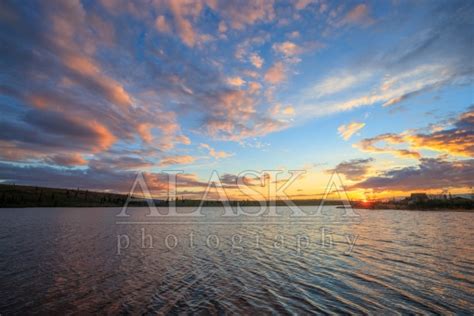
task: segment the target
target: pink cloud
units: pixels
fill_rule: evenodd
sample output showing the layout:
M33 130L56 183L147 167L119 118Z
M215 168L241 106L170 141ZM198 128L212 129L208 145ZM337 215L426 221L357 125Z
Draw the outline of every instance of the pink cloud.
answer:
M257 68L261 68L264 62L263 58L261 58L258 54L254 53L250 55L250 62Z
M155 26L159 32L165 33L169 33L171 32L171 28L167 21L166 20L165 16L161 15L155 19Z
M232 154L224 151L218 151L213 148L210 145L202 143L200 145L201 148L207 149L210 156L216 159L226 158L232 156Z
M272 84L276 84L280 83L286 79L286 70L284 64L281 62L276 62L273 66L268 69L264 76L264 79L268 82Z
M86 159L84 159L82 155L78 153L73 153L71 154L61 154L55 155L48 157L47 161L52 163L55 164L63 166L82 166L87 164L88 163Z
M83 84L85 80L94 85L94 87L103 91L108 100L117 105L127 107L131 105L132 103L130 95L125 91L124 87L114 80L102 74L99 66L93 61L90 58L78 55L70 54L63 56L63 63L79 77L76 77L77 80L71 79L79 84Z
M370 11L368 5L364 4L359 4L351 9L340 22L339 24L342 25L353 24L368 25L372 24L375 20L369 15Z
M254 0L250 1L238 0L233 1L223 1L217 4L217 11L221 14L228 20L231 27L235 29L243 29L247 25L251 25L260 22L265 22L273 20L275 18L275 14L273 6L274 4L273 0Z
M290 41L284 41L286 42L276 43L272 45L273 49L277 52L281 53L282 54L286 57L291 57L302 53L304 51L301 47Z

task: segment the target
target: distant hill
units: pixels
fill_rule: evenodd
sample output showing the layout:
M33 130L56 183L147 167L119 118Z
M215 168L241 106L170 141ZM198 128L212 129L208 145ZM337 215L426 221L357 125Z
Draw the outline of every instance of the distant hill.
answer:
M0 208L31 207L121 207L126 203L127 195L123 194L112 193L75 189L69 189L38 187L34 186L24 186L9 184L0 184ZM197 206L201 204L202 200L179 199L175 202L177 206ZM246 201L230 201L230 205L253 206L260 206L260 201L244 200ZM306 200L294 200L295 205L319 205L321 200L310 199ZM202 205L208 207L217 206L223 206L220 201L205 200ZM170 203L166 200L157 200L152 200L156 206L166 206ZM129 206L148 206L147 202L144 200L130 203ZM333 200L326 200L323 205L341 205L341 201ZM284 205L284 201L277 201L275 205Z
M28 186L8 185L0 184L0 207L54 207L58 206L67 207L72 207L123 206L126 200L127 196L122 194L88 191L89 190L51 188Z

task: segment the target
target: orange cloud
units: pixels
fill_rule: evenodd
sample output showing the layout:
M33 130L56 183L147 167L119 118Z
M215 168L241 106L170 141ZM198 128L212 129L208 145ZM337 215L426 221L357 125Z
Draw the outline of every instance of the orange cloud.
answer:
M293 115L295 114L295 110L292 106L288 106L286 107L282 110L282 112L283 114L288 115Z
M454 156L473 157L474 155L474 135L471 133L466 133L462 131L441 131L430 134L407 135L404 139L414 148L426 149L450 154Z
M80 56L78 55L74 55L70 54L65 56L64 57L63 61L66 66L78 73L90 76L97 76L100 72L100 67L95 64L92 60L87 57Z
M159 165L161 166L165 166L179 164L186 164L193 163L195 160L195 158L189 155L177 155L175 156L169 156L165 157L160 161Z
M95 151L102 151L107 149L111 147L114 142L115 144L116 138L104 125L103 125L95 121L89 121L83 123L88 126L94 134L95 134L97 143L95 147Z
M419 133L407 132L400 134L383 134L373 138L366 139L355 145L359 149L369 152L389 152L402 157L417 158L421 157L420 153L415 150L425 149L440 152L454 156L469 157L474 156L474 134L472 131L474 127L474 107L470 107L468 111L462 113L454 123L454 127L449 129L437 130L432 133ZM406 144L411 149L396 149L392 147L379 148L375 146L375 143L383 141L390 144Z
M384 142L388 144L401 144L404 142L403 137L395 134L384 134L371 138L366 138L353 146L365 152L378 153L390 153L403 158L411 158L418 159L422 157L419 152L406 149L398 149L391 146L379 147L374 144L381 142Z
M350 139L352 135L353 135L365 126L365 123L355 122L353 122L347 125L343 125L339 126L338 131L342 138L347 141L348 140Z

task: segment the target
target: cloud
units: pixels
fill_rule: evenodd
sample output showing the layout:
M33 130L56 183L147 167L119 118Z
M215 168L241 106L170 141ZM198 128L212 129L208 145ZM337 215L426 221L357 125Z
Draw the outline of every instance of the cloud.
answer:
M235 141L239 141L245 138L260 136L286 127L288 123L275 118L270 111L257 111L258 104L255 94L248 90L224 90L209 94L201 101L206 111L205 124L207 133L216 139L222 139Z
M116 168L117 163L108 168L105 164L99 164L87 169L66 169L49 166L38 166L13 165L0 162L0 180L21 185L29 185L75 189L79 188L100 191L109 191L123 193L128 193L137 176L137 171L133 170L138 168L128 168L131 170L125 170L122 168ZM208 185L207 181L202 181L194 174L187 173L177 175L177 180L178 194L199 199L204 195L204 190ZM147 186L153 196L159 198L166 198L168 195L168 174L164 173L142 172ZM229 174L225 174L221 176L221 183L228 194L232 194L232 190L237 190L237 176ZM247 186L261 186L260 179L247 176L239 178ZM209 198L213 198L214 193L212 191ZM238 195L241 191L235 191ZM133 164L133 160L129 163Z
M310 98L321 98L321 97L333 95L339 92L344 91L356 85L356 84L360 84L367 80L370 76L369 72L347 73L331 75L306 90L305 94Z
M415 131L409 131L399 134L388 133L365 139L354 146L365 152L380 153L391 153L401 157L412 158L421 158L420 150L424 149L460 157L470 157L474 156L474 109L472 105L467 111L459 115L452 128L438 129L430 133L419 133ZM384 142L388 144L406 145L410 149L399 149L392 146L380 147L375 146L380 142Z
M371 163L375 160L371 158L365 159L355 159L339 163L334 169L325 170L327 173L331 173L336 172L345 176L348 180L355 181L359 181L363 179L368 173L371 167Z
M288 127L288 123L268 117L263 117L254 121L251 128L248 126L239 122L229 120L209 119L207 122L208 133L217 139L236 141L240 141L246 138L262 136Z
M386 106L391 106L429 92L440 90L446 87L466 85L472 82L474 71L470 54L473 32L470 26L470 17L474 12L474 5L456 1L450 5L444 4L437 4L423 8L427 13L425 18L418 20L421 26L408 36L399 41L373 49L365 51L356 62L350 65L346 65L334 74L328 76L316 84L317 89L311 89L314 85L302 90L302 98L298 112L305 118L322 116L352 110L356 108L378 104ZM359 9L347 17L346 21L357 21L368 11L359 5ZM356 79L363 72L366 77L360 81ZM318 100L324 96L331 96L331 100ZM404 18L413 18L411 15Z
M299 46L294 43L289 41L284 41L286 42L277 43L273 44L272 48L277 52L284 55L286 57L291 57L302 53L303 49Z
M450 65L442 64L422 64L411 70L390 76L386 75L384 80L370 92L351 98L340 101L323 101L316 100L317 104L315 104L314 97L318 98L323 96L337 93L345 90L360 82L357 75L350 75L340 80L336 77L330 77L321 83L307 90L302 94L311 101L302 106L300 112L312 116L320 116L343 112L366 106L373 105L379 103L385 106L393 105L400 102L425 92L435 90L447 85L454 84L460 80L465 81L470 75L465 72L459 72ZM377 71L370 74L365 75L373 81L377 75ZM387 81L387 77L392 79Z
M131 3L126 0L99 0L100 4L112 15L118 15L129 14L137 18L143 18L145 13L140 7L138 3Z
M281 62L276 62L275 64L268 69L264 76L264 79L271 84L276 84L280 83L286 79L286 72L285 65Z
M295 110L293 106L289 105L288 105L284 107L280 104L275 104L270 110L270 112L274 117L291 116L295 115Z
M151 143L153 139L153 136L151 130L153 126L152 124L148 123L142 123L138 125L137 130L138 133L143 140L143 141L147 143Z
M312 26L319 7L303 1L290 5L264 1L163 0L147 1L104 0L99 2L87 2L76 0L62 2L45 0L25 3L1 2L0 39L2 43L2 61L0 155L3 160L16 164L49 164L48 174L53 174L55 165L66 173L76 168L89 177L97 170L105 170L108 164L124 171L136 168L150 168L174 157L185 157L191 140L187 135L204 134L199 136L228 141L253 142L254 138L287 128L296 122L317 116L346 111L362 106L378 104L387 106L407 101L417 95L450 85L468 84L472 76L472 30L471 26L472 3L434 4L440 10L432 12L426 3L427 19L416 20L421 26L410 35L391 42L389 37L382 48L373 46L355 59L356 66L342 65L343 71L337 71L317 82L317 91L302 102L276 89L275 85L285 81L292 62L296 61L302 49L306 52L311 45L307 41L311 28L292 30L293 24L278 30L276 18L297 19L300 26ZM473 152L470 147L444 128L435 132L415 132L404 135L402 143L390 144L400 150L417 151L419 147L449 151L457 155ZM343 6L326 11L328 17L336 10L335 19L345 19L346 23L338 32L349 31L349 25L364 25L364 18L371 17L369 7L354 7L350 15ZM115 174L102 172L100 181L122 179ZM233 81L239 85L228 85L227 78L237 73L242 81ZM292 105L273 113L273 106L279 102ZM367 78L360 82L361 69L367 71ZM297 12L293 6L308 8L308 12ZM241 53L238 60L233 57L234 47ZM326 20L317 18L318 24L324 29ZM470 139L464 128L463 138ZM414 18L403 12L403 18ZM378 36L386 36L383 28ZM283 95L288 100L278 100Z
M395 134L387 133L371 138L364 139L358 143L353 146L365 152L376 153L390 153L396 156L404 158L410 158L417 159L421 158L421 154L417 151L405 149L399 149L391 146L380 147L375 145L380 142L385 142L386 144L393 145L403 144L404 141L402 136Z
M102 166L85 169L66 169L49 166L43 166L13 165L0 162L0 179L7 182L13 182L20 185L35 185L47 187L54 187L75 189L78 188L102 191L110 191L124 193L128 193L137 175L137 171L132 171L108 168ZM168 188L168 175L164 173L157 173L143 172L144 179L151 193L159 197L163 197L167 196ZM207 182L200 181L195 174L179 174L177 177L177 186L182 190L194 190L207 187Z
M375 21L374 20L371 16L370 18L370 12L369 7L365 4L358 4L349 11L339 23L340 24L337 25L342 26L350 24L355 24L362 25L366 26L371 24Z
M254 53L250 55L250 62L257 68L261 68L264 62L264 61L258 54Z
M209 145L207 144L201 143L200 146L202 148L207 149L210 156L216 159L227 158L232 156L233 154L222 151L217 151Z
M411 167L407 167L381 172L378 176L370 177L354 185L349 189L371 189L377 191L405 191L422 190L437 189L449 187L461 188L472 187L474 184L474 159L455 161L451 161L438 158L422 158L417 166Z
M242 30L247 25L251 25L260 22L267 22L272 20L275 18L275 14L273 6L275 1L271 0L254 0L250 1L242 0L237 0L235 1L222 1L217 4L217 11L228 21L230 26L234 29Z
M234 29L243 30L246 26L261 22L269 22L275 18L275 14L273 6L273 0L255 0L251 1L245 0L231 1L199 0L161 0L155 1L150 4L146 3L131 3L120 0L105 0L101 2L109 12L115 15L127 13L135 17L143 19L147 17L146 13L150 11L150 5L156 11L160 13L155 20L155 25L159 32L167 33L171 33L172 27L182 42L189 47L193 47L209 39L209 34L201 34L196 22L206 10L212 10L214 14L219 16L224 20L219 23L218 30L221 34L227 32L228 26ZM171 16L169 24L167 15Z
M82 166L87 164L88 163L80 154L76 153L74 154L64 154L54 155L47 158L46 161L50 163L62 166Z
M133 104L130 96L121 84L114 80L102 74L99 66L89 58L72 54L71 55L62 56L64 65L72 71L71 76L69 79L78 84L85 86L102 94L111 102L122 107L127 107Z
M198 40L199 36L197 32L194 28L190 20L199 16L203 8L203 3L200 1L187 1L177 0L168 2L169 9L172 13L175 26L177 30L179 36L185 45L192 47L195 45Z
M123 171L134 170L139 170L143 171L150 167L154 166L154 163L148 160L143 157L137 156L132 155L134 154L126 155L123 154L119 156L108 154L102 154L94 157L89 163L89 169L100 170L108 169L109 170Z
M238 183L239 181L246 186L263 186L260 178L255 178L248 176L241 176L239 177L235 175L231 174L225 174L221 176L220 175L220 180L223 185L224 188L229 188L237 189L238 187Z
M6 98L11 112L3 118L0 142L2 159L19 162L56 161L58 165L84 164L82 160L71 158L88 155L98 156L104 152L113 152L120 156L133 143L134 150L143 154L153 152L151 159L158 163L164 152L172 150L176 144L190 144L190 139L182 134L175 110L167 111L161 103L170 98L181 100L193 90L187 88L180 70L173 69L173 63L177 62L189 69L183 77L190 81L207 81L208 77L216 76L209 71L190 66L192 62L175 54L172 62L166 62L166 66L158 66L146 59L136 60L131 43L140 31L137 27L119 29L121 23L115 15L130 14L145 20L148 24L162 27L164 22L173 29L169 14L159 14L158 18L139 14L138 5L124 2L107 3L107 10L117 8L111 16L106 14L96 5L84 7L80 1L69 1L65 3L44 1L28 4L24 7L13 4L5 4L19 18L0 28L0 38L11 43L1 56L9 65L2 70L6 82L0 88L2 96ZM115 37L116 29L121 30L120 39ZM143 140L142 144L136 142L136 135Z
M311 0L297 0L294 5L297 10L301 10L305 8L310 4L315 2L317 1Z
M225 33L228 29L226 23L223 21L221 21L220 23L219 21L218 28L219 33Z
M180 143L185 145L189 145L191 144L191 140L187 136L183 135L179 135L175 136L176 141Z
M189 155L177 155L175 156L167 156L161 159L160 163L158 164L161 166L165 166L181 164L189 164L194 162L195 160L195 158Z
M156 18L155 23L155 25L158 31L164 33L169 33L171 32L171 28L167 21L165 16L164 15L160 15Z
M231 77L227 78L228 85L229 84L233 86L239 87L245 84L247 82L240 77L236 76L237 77Z
M43 133L48 134L52 138L56 137L63 139L64 142L69 142L76 138L80 143L90 147L93 152L102 151L109 148L115 142L116 138L105 126L93 120L85 120L75 117L64 116L57 113L44 111L35 113L31 110L24 119L32 125L43 131ZM55 119L54 118L58 119L54 125L49 124Z
M300 37L301 35L299 31L294 31L290 33L287 36L290 38L295 39Z
M359 130L363 128L366 124L361 122L353 122L351 123L346 125L342 125L338 127L338 131L342 138L347 141L348 140L352 137L351 136L358 132Z
M411 70L391 76L386 76L380 87L381 95L385 96L386 101L382 106L390 106L401 102L409 98L441 86L452 80L455 75L453 70L449 66L438 64L422 64Z
M79 117L66 115L68 114L49 111L43 111L31 110L26 112L20 122L5 121L1 122L2 128L0 131L0 137L2 150L0 156L5 158L4 154L8 152L6 148L13 150L25 149L20 152L33 156L44 155L48 154L52 151L58 152L77 151L95 153L109 149L115 142L116 138L108 128L102 124L94 120L85 120ZM26 159L29 157L16 157L16 159Z
M290 106L286 106L288 107L285 107L282 111L283 114L288 115L293 115L295 114L295 110L294 107Z
M249 82L248 87L248 89L249 93L254 94L260 91L262 87L260 83L256 82Z
M13 182L20 185L35 185L49 187L69 188L74 189L79 187L94 190L111 190L117 192L126 192L131 188L135 174L126 172L116 172L108 170L100 170L88 169L84 170L78 169L68 169L66 170L49 166L25 166L13 165L0 162L0 169L1 179L8 182Z
M469 110L461 114L455 123L453 128L443 130L439 130L432 133L426 133L408 134L404 137L404 141L408 143L413 148L425 149L462 157L474 157L474 108L472 105Z

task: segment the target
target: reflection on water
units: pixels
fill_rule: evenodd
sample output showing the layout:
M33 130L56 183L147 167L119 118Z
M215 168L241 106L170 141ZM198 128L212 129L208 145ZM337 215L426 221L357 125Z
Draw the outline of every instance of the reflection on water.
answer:
M133 225L116 224L118 209L102 208L58 209L0 209L0 313L50 312L145 313L208 312L212 313L231 312L242 313L255 310L261 313L307 313L312 312L371 313L391 310L417 313L428 311L436 313L465 312L474 311L474 214L449 212L375 211L359 210L360 222L346 224L316 220L294 223L257 222L251 223L214 224L205 220L194 223L158 225L137 224ZM144 210L132 210L135 216L143 216Z

